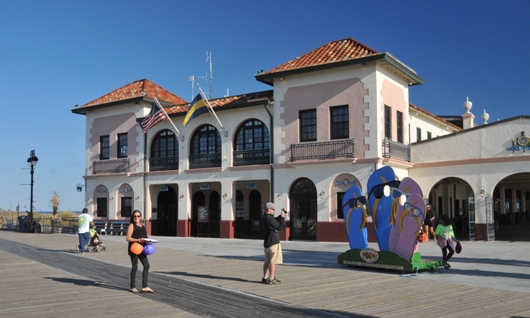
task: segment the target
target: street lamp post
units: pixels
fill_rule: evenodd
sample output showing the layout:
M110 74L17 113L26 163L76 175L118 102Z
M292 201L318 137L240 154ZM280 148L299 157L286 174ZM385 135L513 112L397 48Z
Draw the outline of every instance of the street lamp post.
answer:
M30 185L30 210L28 218L30 223L27 223L27 229L29 232L29 225L33 219L33 186L34 182L33 180L34 170L34 166L38 163L38 159L35 155L35 150L31 150L30 155L30 156L27 160L27 162L30 167L31 182Z

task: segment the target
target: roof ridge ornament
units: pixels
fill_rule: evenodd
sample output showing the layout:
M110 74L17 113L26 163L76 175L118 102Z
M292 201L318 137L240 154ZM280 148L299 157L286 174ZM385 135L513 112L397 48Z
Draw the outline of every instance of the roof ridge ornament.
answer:
M466 97L466 102L463 103L463 107L466 111L466 113L470 113L470 111L472 107L472 102L469 101L468 97Z
M488 124L488 120L490 116L489 116L488 112L487 114L485 109L484 108L484 112L481 116L482 119L484 123L482 124Z

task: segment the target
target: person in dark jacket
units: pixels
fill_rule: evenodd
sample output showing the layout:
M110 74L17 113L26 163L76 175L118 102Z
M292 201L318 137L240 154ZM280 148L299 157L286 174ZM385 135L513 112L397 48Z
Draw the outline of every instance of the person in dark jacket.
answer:
M263 267L263 274L262 283L269 284L278 284L282 282L275 277L276 265L278 264L282 264L283 260L282 251L278 232L285 228L285 216L287 212L282 208L281 213L278 217L274 217L276 206L270 202L265 203L265 212L261 220L261 226L264 237L264 245L265 259Z
M431 209L431 205L429 203L426 207L426 212L423 225L423 231L426 235L428 241L430 234L435 239L433 240L437 240L436 233L435 235L434 229L435 215L434 210Z

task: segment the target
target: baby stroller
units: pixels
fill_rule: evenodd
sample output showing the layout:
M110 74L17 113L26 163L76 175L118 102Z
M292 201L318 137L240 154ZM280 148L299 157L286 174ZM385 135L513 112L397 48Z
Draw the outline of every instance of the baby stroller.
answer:
M106 248L101 239L99 235L95 229L90 229L90 240L86 250L89 252L95 252L104 251L107 249Z

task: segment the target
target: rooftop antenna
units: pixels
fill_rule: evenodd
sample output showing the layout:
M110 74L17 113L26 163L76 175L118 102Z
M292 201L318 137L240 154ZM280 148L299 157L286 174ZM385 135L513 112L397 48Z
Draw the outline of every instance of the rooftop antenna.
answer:
M190 76L189 78L189 82L191 82L191 86L192 90L191 95L191 100L193 100L195 96L194 95L194 76Z
M209 79L209 91L208 98L211 99L213 98L213 82L212 63L211 52L206 51L206 62L209 62L209 76L207 73L205 77L201 76L198 76L198 78L203 78L207 80L208 81Z
M212 63L212 56L211 52L206 51L206 62L209 62L209 77L210 85L209 94L209 98L212 99L213 97L213 82Z

